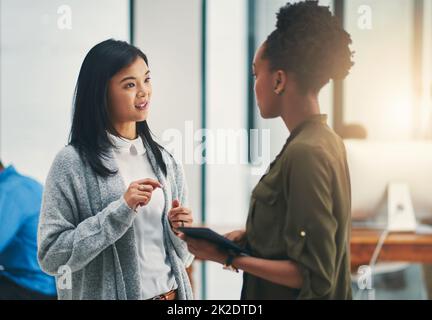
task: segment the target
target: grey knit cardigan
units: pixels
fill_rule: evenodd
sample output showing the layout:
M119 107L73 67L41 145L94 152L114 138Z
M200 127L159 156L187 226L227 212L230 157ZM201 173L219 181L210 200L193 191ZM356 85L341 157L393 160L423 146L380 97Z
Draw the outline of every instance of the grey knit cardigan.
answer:
M123 197L126 187L120 173L105 178L98 176L80 156L76 149L70 145L63 148L57 155L50 169L45 185L38 231L38 261L43 271L56 277L57 288L59 299L95 299L112 300L141 299L141 288L137 250L133 221L137 214L129 209ZM178 199L182 205L187 206L187 191L183 169L170 153L161 148L163 158L167 166L167 178L158 167L152 152L145 152L156 175L163 186L165 205L162 217L165 247L178 287L178 298L184 300L193 298L192 289L186 269L192 262L194 257L187 249L186 243L175 235L171 229L167 215L173 199ZM102 160L105 166L112 170L118 170L113 149L108 156ZM67 278L66 271L71 271L71 278ZM145 142L146 150L150 150L149 145Z

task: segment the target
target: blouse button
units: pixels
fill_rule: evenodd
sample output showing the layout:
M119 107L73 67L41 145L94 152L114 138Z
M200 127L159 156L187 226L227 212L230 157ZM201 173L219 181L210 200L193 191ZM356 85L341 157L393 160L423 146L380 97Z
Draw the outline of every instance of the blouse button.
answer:
M133 155L137 155L138 153L138 152L135 146L133 145L131 145L130 150L130 154Z

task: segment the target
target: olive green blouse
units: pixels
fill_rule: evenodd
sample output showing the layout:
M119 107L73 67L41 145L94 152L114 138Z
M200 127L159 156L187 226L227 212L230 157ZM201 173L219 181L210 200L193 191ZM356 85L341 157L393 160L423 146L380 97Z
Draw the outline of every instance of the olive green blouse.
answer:
M351 223L351 202L349 173L346 158L346 153L343 141L326 125L327 115L314 115L294 129L281 152L271 164L268 173L264 175L254 189L252 194L246 229L247 247L254 256L266 259L283 260L290 260L298 264L303 276L303 285L301 289L294 289L273 283L245 272L241 299L352 299L350 272L349 244Z

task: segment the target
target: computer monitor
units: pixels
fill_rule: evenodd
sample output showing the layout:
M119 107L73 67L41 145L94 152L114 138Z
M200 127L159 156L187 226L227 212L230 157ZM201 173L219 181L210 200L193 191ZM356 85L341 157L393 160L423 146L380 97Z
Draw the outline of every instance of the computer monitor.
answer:
M432 220L432 142L379 142L355 140L345 140L348 162L350 171L352 195L352 214L353 222L360 221L373 221L386 224L387 218L387 208L389 184L406 185L409 190L416 219L420 221L427 219Z

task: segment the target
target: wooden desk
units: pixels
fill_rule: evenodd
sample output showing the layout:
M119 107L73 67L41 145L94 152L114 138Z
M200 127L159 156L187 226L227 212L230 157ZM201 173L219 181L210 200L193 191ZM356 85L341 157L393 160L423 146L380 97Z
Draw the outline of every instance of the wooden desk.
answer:
M388 262L393 261L408 262L428 264L432 264L432 234L423 235L412 233L390 233L386 239L377 260L379 262ZM361 229L353 228L351 236L351 270L356 271L360 265L368 265L382 232L381 230Z

